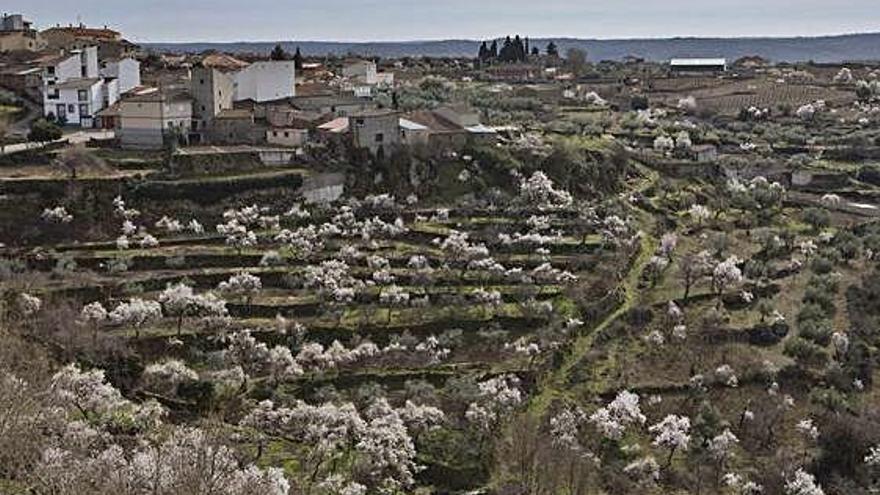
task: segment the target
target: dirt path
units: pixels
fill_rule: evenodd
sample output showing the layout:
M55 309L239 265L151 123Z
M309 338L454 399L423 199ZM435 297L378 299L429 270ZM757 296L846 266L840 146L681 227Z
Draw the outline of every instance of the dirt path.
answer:
M539 384L540 392L531 399L527 412L537 418L541 418L555 398L567 396L566 386L571 372L589 353L596 337L630 310L638 299L638 285L645 267L656 249L657 239L647 233L653 225L653 219L647 212L643 212L647 220L642 224L643 230L638 255L619 288L623 293L623 301L617 309L600 321L593 327L575 340L568 355L564 359L562 365L549 377ZM632 191L636 193L643 193L655 184L659 176L655 171L636 165L647 178Z
M581 336L577 338L572 346L571 351L557 370L541 384L541 392L532 399L529 406L529 413L537 417L541 417L555 398L564 397L567 393L565 389L570 374L574 367L583 360L592 348L596 336L600 335L603 331L631 309L638 298L638 284L644 269L656 248L656 240L648 235L643 235L641 242L639 254L620 287L623 292L624 302L614 311Z

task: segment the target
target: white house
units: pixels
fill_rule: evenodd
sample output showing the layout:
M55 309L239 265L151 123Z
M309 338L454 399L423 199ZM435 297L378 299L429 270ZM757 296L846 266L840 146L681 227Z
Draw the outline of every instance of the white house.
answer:
M41 63L43 70L43 94L44 116L57 119L66 124L92 128L95 124L95 116L101 110L115 103L119 95L119 86L116 79L104 79L99 73L97 47L88 47L83 49L71 51L61 55L45 59Z
M129 57L118 59L109 59L101 61L100 75L105 78L113 78L118 79L119 93L125 93L141 85L140 62Z
M45 58L40 61L40 65L43 69L43 78L44 84L49 86L75 78L91 78L98 77L97 60L97 47L92 47L85 50L70 52Z
M63 123L85 127L94 127L94 115L105 107L105 81L100 78L78 78L55 84L46 91L44 99L44 115L53 116ZM106 96L113 99L113 95ZM115 99L110 103L114 103Z
M370 98L372 95L372 87L368 85L354 85L350 87L354 96L358 98Z
M295 97L295 61L262 61L254 63L234 74L234 90L233 97L234 101L252 100L259 103L287 98Z
M723 58L675 58L670 60L669 66L672 71L682 73L688 73L725 72L727 69L727 61Z

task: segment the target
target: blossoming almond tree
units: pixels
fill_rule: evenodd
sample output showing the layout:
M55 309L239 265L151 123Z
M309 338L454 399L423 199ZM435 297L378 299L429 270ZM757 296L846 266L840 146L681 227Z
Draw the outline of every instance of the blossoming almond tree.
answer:
M690 428L691 426L689 418L675 415L668 415L663 420L656 424L651 426L648 430L655 435L653 445L667 449L669 452L666 463L667 468L670 466L674 455L676 451L683 451L688 449L690 441Z
M187 317L222 317L228 314L225 301L211 293L200 295L195 294L192 287L179 283L167 287L159 296L159 300L167 316L176 318L176 325L178 337L181 333L183 320Z

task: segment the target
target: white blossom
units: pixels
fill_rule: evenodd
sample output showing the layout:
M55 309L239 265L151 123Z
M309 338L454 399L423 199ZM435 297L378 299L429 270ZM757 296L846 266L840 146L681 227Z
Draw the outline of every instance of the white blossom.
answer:
M566 191L558 190L554 187L552 180L542 171L536 171L527 180L523 180L520 184L519 197L526 205L542 210L553 210L566 208L572 204L573 200L572 196Z
M139 298L132 298L130 301L119 304L109 315L110 322L115 325L128 325L136 327L141 327L149 323L161 319L162 314L160 302L144 300Z
M262 283L260 278L246 272L240 272L229 277L229 279L218 284L217 290L222 293L238 296L249 296L258 293L262 288Z
M786 495L824 495L824 492L821 487L816 482L813 476L802 469L798 469L793 476L786 481L784 489Z
M730 365L726 364L716 367L715 374L716 378L722 383L729 387L737 387L739 383L738 379L734 370Z
M735 447L738 442L738 438L732 433L730 429L725 429L722 433L710 439L708 449L713 457L718 460L724 460L731 456Z
M181 361L174 359L170 359L160 363L154 363L146 367L143 373L142 378L146 387L150 390L164 393L173 394L177 392L177 387L181 384L194 382L198 379L198 375L195 371L188 367Z
M96 301L84 306L80 312L80 321L84 323L93 324L99 324L105 322L109 316L108 312L100 302Z
M796 428L799 433L806 439L811 441L815 441L820 437L820 432L811 419L807 418L797 423Z
M660 479L660 466L653 457L648 456L629 463L623 468L623 472L633 478L636 483L641 484L652 484L656 482Z
M598 409L589 417L589 421L607 438L616 440L620 439L628 426L633 425L641 425L645 423L646 418L642 413L639 404L639 395L627 391L622 391L617 395L613 401L606 406Z
M144 234L139 243L140 247L144 249L154 248L159 246L159 241L153 236L149 234Z
M686 417L674 415L668 415L660 422L651 426L648 430L655 435L653 445L666 448L672 451L677 450L687 450L690 442L690 420Z
M66 208L62 206L58 206L53 208L46 208L42 213L41 217L44 221L53 223L66 224L73 221L73 216L69 214Z
M25 293L20 293L17 298L17 305L22 315L26 316L30 316L38 312L42 306L42 300L38 297Z

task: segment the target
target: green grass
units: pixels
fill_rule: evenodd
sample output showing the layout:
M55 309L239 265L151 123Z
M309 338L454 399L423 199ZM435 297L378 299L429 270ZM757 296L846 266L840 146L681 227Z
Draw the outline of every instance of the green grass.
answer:
M656 249L657 240L645 234L642 238L639 254L629 271L621 286L624 296L622 304L590 330L575 340L570 352L559 369L550 376L541 386L541 392L531 400L529 407L529 413L541 418L554 399L568 395L565 389L571 371L583 360L592 347L596 336L600 334L607 328L630 310L638 299L638 284L642 273L650 258Z

